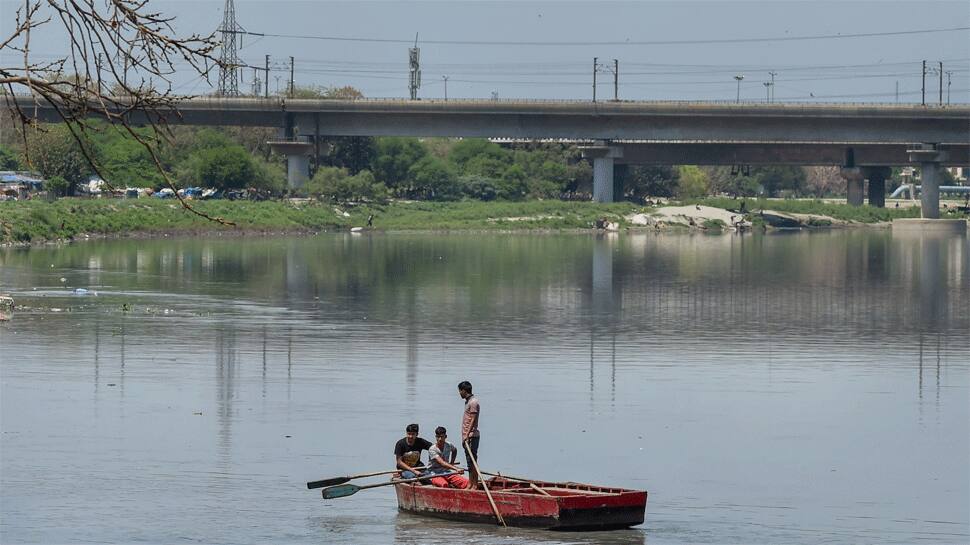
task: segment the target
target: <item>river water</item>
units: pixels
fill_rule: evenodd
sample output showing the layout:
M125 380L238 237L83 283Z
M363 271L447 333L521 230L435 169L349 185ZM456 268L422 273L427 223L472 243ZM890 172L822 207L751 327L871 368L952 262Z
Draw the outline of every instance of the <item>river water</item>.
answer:
M967 238L900 238L883 230L755 235L440 235L325 235L303 238L175 239L89 242L60 247L0 250L0 290L10 293L20 307L0 327L0 542L9 543L621 543L968 543L970 534L970 255ZM646 524L625 532L564 534L445 522L399 513L390 486L327 502L304 486L307 480L391 468L393 444L413 420L427 437L438 424L457 432L462 407L455 384L470 379L482 403L482 467L513 474L649 490Z

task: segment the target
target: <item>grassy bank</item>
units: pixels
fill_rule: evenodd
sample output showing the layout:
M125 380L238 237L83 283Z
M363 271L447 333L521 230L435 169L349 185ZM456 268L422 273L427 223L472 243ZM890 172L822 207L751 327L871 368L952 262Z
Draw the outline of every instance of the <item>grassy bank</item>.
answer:
M234 223L235 227L218 224L183 210L177 202L152 199L122 200L110 199L98 200L62 199L51 203L39 200L0 202L0 243L37 243L91 236L151 236L155 234L228 233L264 232L289 233L341 230L366 226L369 215L374 214L374 228L384 230L486 230L579 229L591 227L597 218L606 217L625 226L623 216L637 212L650 213L650 209L628 203L598 204L589 202L539 201L513 202L394 202L390 204L346 207L310 201L304 202L276 201L260 202L238 201L196 201L191 204L208 215L223 217ZM857 207L814 200L768 200L746 199L745 206L750 213L765 209L783 212L824 215L840 220L862 223L886 222L897 218L918 217L918 208L883 208ZM707 198L688 202L726 209L737 209L742 201L728 198ZM712 231L721 226L704 224ZM755 213L750 216L756 223L759 216Z
M0 243L35 243L89 236L148 236L161 233L188 234L198 232L302 232L346 229L365 226L369 215L374 214L374 228L388 230L488 230L588 228L596 218L605 216L615 220L640 208L628 203L600 204L584 202L540 201L516 202L395 202L388 205L344 207L314 202L197 201L192 203L199 211L231 221L236 227L220 225L183 210L177 202L152 199L124 200L97 200L61 199L52 203L37 200L0 202Z

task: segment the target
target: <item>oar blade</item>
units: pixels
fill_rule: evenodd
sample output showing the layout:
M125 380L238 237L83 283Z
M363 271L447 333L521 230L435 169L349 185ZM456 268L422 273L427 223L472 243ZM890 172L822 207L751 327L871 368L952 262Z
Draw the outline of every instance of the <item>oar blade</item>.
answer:
M313 489L336 485L343 484L348 482L352 479L349 477L338 477L316 481L308 482L306 487L309 489Z
M325 499L332 499L349 496L354 494L360 490L360 487L352 484L345 484L343 485L327 487L322 490L322 497Z

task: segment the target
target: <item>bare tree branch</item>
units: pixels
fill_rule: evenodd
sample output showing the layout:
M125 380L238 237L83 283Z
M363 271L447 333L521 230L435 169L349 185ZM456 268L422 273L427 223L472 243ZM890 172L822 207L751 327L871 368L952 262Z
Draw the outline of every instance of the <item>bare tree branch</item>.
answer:
M228 225L233 223L197 210L180 196L174 183L158 158L158 145L172 135L167 116L179 116L176 103L182 98L173 94L171 86L177 63L183 62L209 82L210 72L220 64L214 53L220 45L213 35L178 36L172 26L173 18L147 10L148 0L26 0L17 11L16 28L0 45L0 50L20 53L22 65L0 66L0 83L8 109L22 133L27 150L28 127L39 128L38 110L24 111L13 98L18 91L29 93L37 106L42 100L50 103L79 145L82 153L96 173L113 189L94 159L86 134L95 129L91 120L100 119L134 139L147 150L166 185L172 189L185 209L207 219ZM53 34L65 32L70 50L54 61L36 62L31 57L31 38L35 31ZM136 131L130 120L134 114L151 128L151 134L147 136ZM65 65L73 71L73 76L63 76ZM160 92L155 85L165 85Z

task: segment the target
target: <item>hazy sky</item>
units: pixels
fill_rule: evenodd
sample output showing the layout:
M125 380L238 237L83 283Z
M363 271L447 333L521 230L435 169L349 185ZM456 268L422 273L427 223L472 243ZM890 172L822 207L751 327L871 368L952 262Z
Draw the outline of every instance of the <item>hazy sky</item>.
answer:
M592 91L592 64L594 55L612 68L612 59L619 59L619 95L621 99L734 100L737 89L734 76L742 73L741 100L765 100L769 71L776 71L774 92L777 101L895 102L898 81L899 102L920 102L922 58L935 70L940 59L951 76L951 102L970 102L970 30L875 37L735 43L628 45L624 42L660 42L878 33L962 27L970 27L970 2L802 2L786 1L764 2L494 2L349 2L236 0L237 22L250 32L340 38L399 40L403 43L244 36L241 57L247 63L262 66L266 53L278 69L271 74L270 90L284 89L290 71L282 66L295 56L296 85L355 86L369 97L408 96L408 42L418 33L423 76L419 97L442 98L446 75L449 98L489 97L494 90L502 98L542 98L589 99ZM221 24L224 1L156 1L150 7L175 16L178 32L211 32ZM201 94L212 90L187 72L176 79L178 92ZM599 72L598 98L613 98L613 74L605 69ZM0 0L3 29L11 29L18 1ZM35 53L53 55L64 48L62 39L52 38L35 47ZM927 101L938 99L939 75L927 75ZM251 91L253 71L245 70L243 89ZM508 42L555 42L559 45L512 44ZM466 42L436 45L427 41Z

